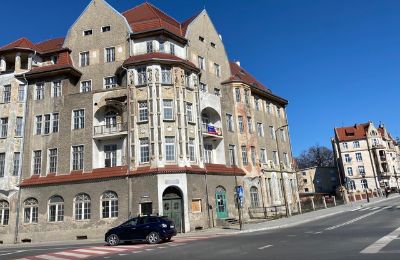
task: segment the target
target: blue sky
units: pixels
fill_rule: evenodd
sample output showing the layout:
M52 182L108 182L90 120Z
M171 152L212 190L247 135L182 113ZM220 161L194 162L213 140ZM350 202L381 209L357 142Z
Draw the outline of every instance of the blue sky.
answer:
M378 0L301 0L269 0L225 1L205 0L201 1L167 0L153 0L152 3L180 21L191 16L205 7L210 15L217 29L221 34L230 59L240 60L242 66L270 88L275 93L289 100L288 115L294 156L314 144L329 146L334 126L353 125L371 120L378 124L381 120L394 136L400 136L399 116L400 78L400 1ZM24 36L35 42L54 37L64 36L68 29L90 1L70 1L66 4L51 0L21 1L7 1L1 2L3 23L0 29L0 46ZM110 4L119 11L123 11L143 2L136 0L108 0Z

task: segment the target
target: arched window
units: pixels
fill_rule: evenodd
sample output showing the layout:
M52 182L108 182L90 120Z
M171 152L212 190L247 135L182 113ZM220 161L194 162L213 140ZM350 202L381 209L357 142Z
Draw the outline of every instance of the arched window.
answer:
M0 200L0 225L8 225L9 217L9 204L8 202L4 200Z
M101 198L102 208L102 218L114 218L118 217L118 197L116 193L111 191L110 191L103 193Z
M114 111L110 111L105 114L106 127L108 128L115 127L116 127L117 121L117 113Z
M24 222L27 223L37 223L38 221L38 201L34 198L29 198L24 201Z
M259 200L258 189L254 186L253 185L250 189L251 206L251 208L254 208L259 207Z
M362 179L361 181L361 185L363 189L368 189L368 183L366 179Z
M57 195L54 195L56 196L52 196L49 200L48 207L48 221L51 222L63 221L64 219L64 201L62 197Z
M84 193L82 193L77 195L76 195L74 200L75 220L83 220L90 219L91 215L91 201L90 196Z

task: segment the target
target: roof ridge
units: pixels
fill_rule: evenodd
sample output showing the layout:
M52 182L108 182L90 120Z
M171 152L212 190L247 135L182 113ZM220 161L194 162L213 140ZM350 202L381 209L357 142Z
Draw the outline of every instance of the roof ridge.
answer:
M51 38L43 40L39 42L35 43L35 45L38 45L52 40L63 39L65 40L66 37L65 36L61 36L59 37Z

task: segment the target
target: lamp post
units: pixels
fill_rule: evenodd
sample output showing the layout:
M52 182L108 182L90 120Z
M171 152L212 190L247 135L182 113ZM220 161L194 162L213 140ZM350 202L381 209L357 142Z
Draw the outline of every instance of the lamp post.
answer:
M292 214L291 213L287 199L287 197L285 183L282 166L280 158L280 152L278 139L277 134L278 130L288 127L288 123L284 125L279 127L275 130L274 135L275 133L275 138L277 149L278 156L277 157L280 171L281 175L282 183L282 187L284 195L284 200L286 217L288 217Z

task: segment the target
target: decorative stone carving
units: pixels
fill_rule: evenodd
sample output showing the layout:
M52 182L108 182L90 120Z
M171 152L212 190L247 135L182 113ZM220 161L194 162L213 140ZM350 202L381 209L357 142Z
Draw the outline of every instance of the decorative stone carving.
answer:
M173 130L171 126L168 126L167 129L167 131L172 132Z
M129 81L128 79L128 84L130 85L134 85L135 80L134 82L135 75L133 70L129 70L128 77Z
M150 69L149 67L147 70L147 75L148 79L147 77L147 82L151 83L153 78L152 71L151 67Z
M159 72L160 73L158 68L156 68L155 71L155 81L156 83L160 82L159 76Z
M179 75L178 77L179 70L176 68L175 67L174 73L175 83L176 85L179 84Z
M193 75L193 80L194 86L196 86L197 88L198 84L198 80L197 75Z
M142 126L141 128L140 126L140 132L141 134L145 134L146 132L146 127Z

